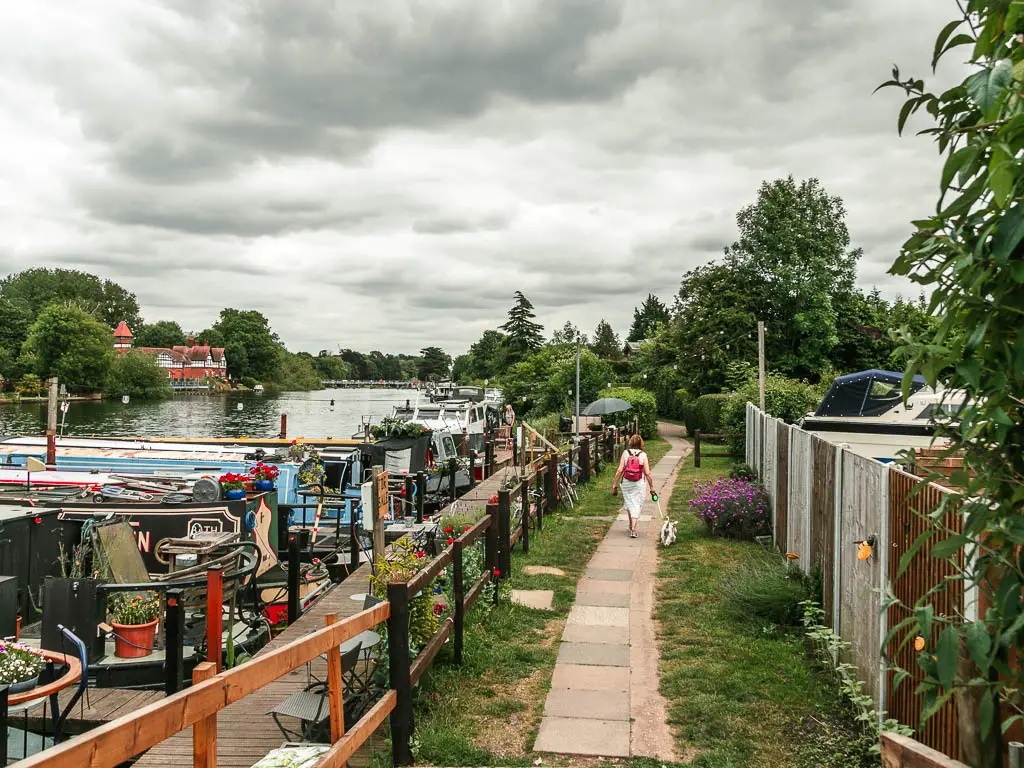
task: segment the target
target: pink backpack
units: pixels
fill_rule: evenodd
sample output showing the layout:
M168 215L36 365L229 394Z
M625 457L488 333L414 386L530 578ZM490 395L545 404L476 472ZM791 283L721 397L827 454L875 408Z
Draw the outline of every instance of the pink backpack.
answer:
M640 453L635 453L629 449L625 466L623 472L623 479L634 482L639 481L643 476L643 467L639 457Z

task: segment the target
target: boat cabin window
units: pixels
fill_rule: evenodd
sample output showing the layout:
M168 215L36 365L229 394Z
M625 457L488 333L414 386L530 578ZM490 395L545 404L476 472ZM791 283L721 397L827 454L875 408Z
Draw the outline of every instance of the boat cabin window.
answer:
M446 456L453 457L457 455L455 444L451 435L445 435L443 438L443 443Z
M917 420L924 420L929 421L941 418L944 419L954 419L957 415L957 406L949 403L929 403L916 417Z

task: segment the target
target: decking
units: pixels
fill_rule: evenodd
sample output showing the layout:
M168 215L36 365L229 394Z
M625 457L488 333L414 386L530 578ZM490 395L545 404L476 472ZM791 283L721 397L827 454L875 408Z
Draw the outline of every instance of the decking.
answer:
M111 721L163 698L165 694L161 691L110 688L90 688L69 714L66 723L66 733L77 734ZM28 730L38 732L42 727L42 706L27 713ZM62 709L75 692L73 688L64 690L59 696L60 705ZM11 726L20 727L25 721L21 715L12 715ZM52 729L52 724L48 719L47 728Z

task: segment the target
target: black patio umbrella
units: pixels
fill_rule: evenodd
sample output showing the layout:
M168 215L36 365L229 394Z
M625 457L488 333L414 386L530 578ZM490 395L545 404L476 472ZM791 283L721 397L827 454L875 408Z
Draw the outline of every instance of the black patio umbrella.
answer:
M613 398L601 398L591 403L583 410L581 415L586 416L602 416L625 411L632 410L632 405L623 399L611 397Z

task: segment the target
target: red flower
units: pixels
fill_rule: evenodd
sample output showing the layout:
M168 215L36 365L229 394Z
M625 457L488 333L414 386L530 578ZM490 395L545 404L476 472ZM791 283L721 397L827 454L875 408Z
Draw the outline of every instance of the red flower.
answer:
M446 605L442 604L434 604L433 611L436 616L442 615L446 609Z
M499 499L498 494L494 494L489 500L488 503L491 504L497 504Z
M464 530L468 532L471 528L471 526L470 525L466 525L464 529Z
M445 533L449 534L453 532L453 526L449 526L444 529L444 533Z
M451 536L447 540L447 544L449 545L453 544L454 540Z
M496 577L501 575L501 573L499 569L498 568L494 568L493 571L493 575L496 576Z
M416 551L414 555L418 558L422 558L426 556L426 552L424 551Z

